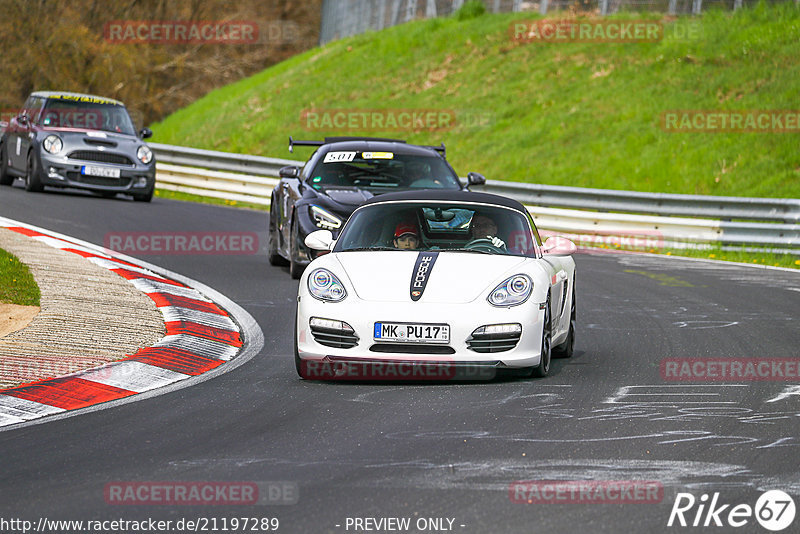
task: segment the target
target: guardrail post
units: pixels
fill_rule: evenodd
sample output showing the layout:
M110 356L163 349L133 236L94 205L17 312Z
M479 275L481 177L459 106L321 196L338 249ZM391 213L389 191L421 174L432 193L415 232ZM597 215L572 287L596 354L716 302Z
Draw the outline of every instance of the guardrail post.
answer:
M600 0L600 14L604 16L608 14L608 0Z
M433 18L437 17L437 11L436 4L435 0L427 0L426 5L426 12L425 14L426 18Z
M693 0L693 4L692 13L694 15L700 15L702 10L702 0Z
M676 15L677 11L677 0L669 0L668 14L671 15Z
M741 8L742 6L742 0L736 0L734 1L733 10L735 11Z
M547 14L548 8L548 0L541 0L540 7L540 14L544 16L545 15Z

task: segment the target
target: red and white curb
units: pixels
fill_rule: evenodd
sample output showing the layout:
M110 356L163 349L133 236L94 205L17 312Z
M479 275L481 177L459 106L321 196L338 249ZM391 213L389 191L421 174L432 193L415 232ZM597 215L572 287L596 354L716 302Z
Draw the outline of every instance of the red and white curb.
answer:
M224 296L200 283L160 268L95 245L26 224L0 217L0 226L61 250L74 253L123 277L154 301L164 319L167 334L154 345L113 362L65 376L50 378L6 389L0 389L0 427L26 423L42 417L65 413L102 404L110 406L145 392L161 393L196 382L201 374L206 379L237 367L257 353L263 345L263 333L249 314Z

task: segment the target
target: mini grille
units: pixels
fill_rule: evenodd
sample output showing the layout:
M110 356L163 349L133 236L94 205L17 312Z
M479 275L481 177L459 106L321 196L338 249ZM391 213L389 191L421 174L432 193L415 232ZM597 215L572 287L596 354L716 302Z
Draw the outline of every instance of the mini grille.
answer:
M76 172L67 172L67 178L71 181L89 185L93 185L126 188L130 183L130 178L123 177L119 179L115 178L99 177L82 175Z
M90 161L132 166L133 162L127 157L123 155L97 151L82 150L70 153L68 157L71 159L76 159L86 161Z

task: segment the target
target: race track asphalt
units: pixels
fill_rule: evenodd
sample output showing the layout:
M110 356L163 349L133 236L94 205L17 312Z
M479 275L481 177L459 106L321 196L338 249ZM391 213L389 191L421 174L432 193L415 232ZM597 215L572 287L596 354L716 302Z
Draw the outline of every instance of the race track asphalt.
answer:
M258 232L260 248L258 255L182 255L140 256L144 260L206 283L246 309L264 331L264 349L249 362L221 376L168 394L78 416L0 432L0 518L97 520L104 519L278 517L281 532L346 532L347 518L389 517L451 518L454 532L473 533L703 531L665 526L677 492L719 494L720 503L753 505L764 490L779 489L800 497L800 390L797 381L677 382L663 380L659 365L664 358L733 357L797 357L800 335L796 322L800 305L800 274L668 258L610 254L577 254L578 324L576 354L571 360L555 360L550 376L543 380L507 378L488 383L360 384L305 382L296 377L292 355L292 320L297 287L285 268L270 267L265 256L267 213L155 199L150 205L65 192L27 193L19 187L1 187L0 214L101 245L107 232ZM103 498L106 484L124 481L285 481L298 485L297 504L238 506L112 505ZM605 504L517 504L509 499L509 485L518 480L652 480L664 485L661 503ZM753 520L736 532L766 532Z

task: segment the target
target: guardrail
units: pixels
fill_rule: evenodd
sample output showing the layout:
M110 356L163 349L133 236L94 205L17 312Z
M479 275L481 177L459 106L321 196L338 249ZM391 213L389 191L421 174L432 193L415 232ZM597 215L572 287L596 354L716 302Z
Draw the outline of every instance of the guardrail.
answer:
M490 180L480 190L513 198L528 206L540 229L579 235L610 235L643 236L669 247L708 247L719 243L725 248L749 247L754 250L767 250L800 254L800 199L742 198L634 192L520 183ZM278 170L285 165L304 165L303 161L245 155L150 143L157 157L157 179L159 188L205 196L268 205L272 188L277 184Z

